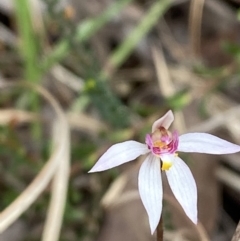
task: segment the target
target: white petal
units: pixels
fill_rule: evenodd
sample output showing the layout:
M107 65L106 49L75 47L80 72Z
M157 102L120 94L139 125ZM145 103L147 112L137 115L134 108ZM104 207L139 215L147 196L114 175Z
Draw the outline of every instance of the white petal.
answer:
M153 234L159 222L162 211L162 200L163 196L162 187L162 183L160 167L160 162L159 158L156 157L151 154L149 154L146 159L141 166L139 173L138 181L140 197L147 212L149 219L150 226L151 230L152 235Z
M154 122L152 126L152 132L153 132L158 128L162 126L166 129L168 129L173 121L174 120L174 116L172 111L170 109L164 116Z
M149 150L146 145L135 141L124 141L126 142L119 143L112 146L104 153L89 172L97 172L102 171L118 166L122 164L130 161L133 160L139 156L145 154L149 152Z
M217 154L226 154L235 153L240 151L240 146L229 142L207 133L186 133L188 134L184 134L179 137L179 142L178 151L187 152L196 152L200 153Z
M166 172L167 178L172 191L178 201L181 205L187 216L191 219L193 223L197 224L197 190L195 181L189 168L185 163L185 162L178 157L176 157L174 161L173 166L167 171Z

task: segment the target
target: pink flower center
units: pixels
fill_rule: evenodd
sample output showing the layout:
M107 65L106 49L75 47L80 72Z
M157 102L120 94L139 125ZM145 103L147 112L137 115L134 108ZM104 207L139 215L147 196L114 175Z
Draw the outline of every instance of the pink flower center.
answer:
M162 154L174 154L177 150L179 141L178 134L175 130L173 133L172 133L167 130L163 127L161 127L159 128L151 134L147 134L146 137L145 141L149 149L151 150L152 154L159 156Z

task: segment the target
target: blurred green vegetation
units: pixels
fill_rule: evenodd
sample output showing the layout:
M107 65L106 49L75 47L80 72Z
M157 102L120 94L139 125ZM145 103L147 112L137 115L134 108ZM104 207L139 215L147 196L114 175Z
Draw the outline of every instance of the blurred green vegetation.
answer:
M78 113L82 112L91 113L101 122L107 125L107 129L93 135L80 131L72 134L70 181L62 234L61 240L89 240L95 240L103 214L99 206L101 198L111 182L119 173L115 170L109 170L106 175L94 174L88 175L87 173L104 150L112 144L132 137L144 143L145 134L150 131L150 123L146 122L139 127L134 126L138 121L158 113L159 117L166 109L181 110L190 103L191 99L189 87L183 88L168 98L157 99L158 105L150 104L140 101L130 101L134 93L134 87L127 98L122 98L113 90L111 74L121 66L127 63L132 56L134 51L145 36L150 33L166 12L172 6L169 0L153 1L146 10L142 19L123 40L113 46L108 62L104 68L95 55L95 51L91 43L92 38L109 23L132 1L124 0L115 1L104 10L100 15L79 21L79 23L73 22L71 18L66 18L63 10L58 8L58 0L45 0L47 8L46 25L53 26L56 32L51 39L51 33L44 32L45 36L40 36L34 29L28 0L15 0L17 29L20 42L18 49L18 55L22 58L21 67L23 75L19 77L32 83L44 84L44 78L54 66L61 64L83 80L83 90L74 92L70 101L62 102L66 112L70 110ZM36 122L31 133L29 126L18 127L14 124L0 127L0 151L1 155L0 170L1 210L17 197L22 190L26 187L42 167L51 150L51 143L45 139L50 139L46 132L47 127ZM215 91L222 91L231 80L232 75L239 75L239 70L229 73L226 66L215 68L202 64L193 66L195 74L213 83L203 97L199 106L200 112L204 113L208 96ZM0 93L0 103L2 107L16 106L27 109L32 109L43 116L45 106L36 94L22 91L19 97L18 93ZM23 219L32 219L37 223L42 224L45 215L50 191L46 190L42 196L24 216ZM239 45L229 42L222 45L222 49L230 55L239 63L240 49ZM38 240L34 234L30 232L28 240ZM58 97L63 97L58 93L52 92ZM35 218L38 212L41 218ZM168 221L170 214L166 214ZM213 79L219 79L214 83Z

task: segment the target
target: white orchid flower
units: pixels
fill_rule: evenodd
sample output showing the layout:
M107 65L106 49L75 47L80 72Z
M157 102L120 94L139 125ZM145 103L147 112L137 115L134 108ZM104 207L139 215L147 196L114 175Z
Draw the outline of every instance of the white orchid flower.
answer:
M89 172L100 172L120 165L133 160L141 155L148 154L145 160L140 167L138 182L140 196L149 218L151 233L153 234L159 222L162 211L162 203L163 193L161 171L166 171L166 175L170 186L173 193L187 215L193 223L197 224L197 190L195 181L189 168L181 158L179 158L177 152L193 152L213 154L226 154L235 153L240 151L240 146L229 142L207 133L188 133L179 136L176 131L172 133L167 131L174 119L173 111L169 110L164 116L153 123L152 128L152 133L146 135L146 139L144 144L131 140L116 144L110 147L100 158Z

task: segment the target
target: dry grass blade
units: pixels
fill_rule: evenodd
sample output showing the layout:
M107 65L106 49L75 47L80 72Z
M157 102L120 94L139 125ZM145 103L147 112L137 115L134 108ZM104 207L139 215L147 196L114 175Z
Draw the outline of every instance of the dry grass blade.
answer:
M56 79L56 80L62 83L67 86L73 90L77 92L83 91L84 87L84 80L79 77L75 75L71 72L67 70L67 69L60 65L56 65L51 69L51 73Z
M157 48L153 46L152 48L152 52L154 63L156 69L160 90L162 94L165 98L171 97L175 92L175 89L172 82L167 64L163 54L162 49L158 48L157 50ZM176 112L175 115L175 120L174 124L176 128L177 129L182 132L184 132L186 128L184 118L182 112Z
M34 29L36 33L41 36L44 32L44 24L42 12L43 8L42 2L39 0L30 0L29 2L31 17Z
M231 241L239 241L240 239L240 222L239 222L234 235Z
M14 46L16 44L17 40L15 35L5 26L1 23L0 24L0 38L1 42L5 43L8 46Z
M207 234L204 228L200 222L199 221L197 225L194 225L190 219L186 218L187 221L192 224L193 229L195 229L201 241L210 241L210 239ZM176 200L176 199L171 196L167 194L164 194L163 196L164 200L165 200L175 208L181 213L183 213L182 207L180 205Z
M105 208L108 208L115 205L119 204L118 200L119 202L119 199L121 204L122 199L123 199L121 195L124 188L127 182L127 178L126 175L123 174L119 176L112 184L103 197L101 201L101 205ZM139 198L139 195L137 191L137 198ZM134 196L136 194L135 190L134 192Z
M33 121L39 119L39 116L30 112L25 111L21 110L11 109L3 109L5 110L0 110L0 125L4 125L8 124L12 122L23 123L28 123Z
M69 172L70 153L70 149L69 132L68 137L64 139L65 143L64 147L65 147L63 155L60 161L60 164L54 177L52 188L52 195L47 216L47 219L44 226L43 236L42 241L58 241L61 227L64 208L66 200ZM58 134L62 124L58 121L55 122L53 135L54 143L58 143L59 134Z
M198 57L200 56L201 38L201 28L202 18L204 3L206 1L202 0L192 0L191 3L190 7L189 24L190 40L191 50L193 54L194 57Z
M66 154L68 150L69 138L69 130L67 121L65 116L61 108L55 99L44 89L40 87L24 83L19 84L15 84L1 83L0 89L8 88L25 87L31 88L36 91L44 97L48 102L54 110L56 114L56 121L58 122L58 126L61 131L58 132L58 137L57 142L53 151L49 159L40 172L31 183L21 194L18 198L14 201L4 210L0 214L0 233L10 226L37 198L46 187L56 171L59 167L59 163L63 162L63 158L66 158ZM50 230L55 233L56 237L58 230L54 230Z
M181 62L184 63L186 59L186 52L184 46L179 43L178 43L174 37L172 32L166 21L163 19L158 28L159 32L159 38L162 39L164 47L165 45L166 47L171 54L177 61L181 63Z
M174 88L172 84L169 72L166 62L161 49L159 47L157 50L157 48L153 46L152 48L152 52L154 63L156 69L160 91L164 96L165 97L169 97L173 95L175 91L174 92Z
M240 115L240 107L238 106L234 107L230 108L232 109L227 110L215 115L209 119L203 122L202 123L192 127L187 131L191 132L196 131L207 132L211 132L222 126L226 125L226 124L231 122L232 120L233 119L239 115ZM226 116L228 117L226 121Z
M68 121L71 129L75 129L87 132L88 133L95 135L95 134L101 132L99 131L107 130L107 126L103 123L96 119L95 119L89 115L87 115L83 113L75 113L71 112L67 114Z

